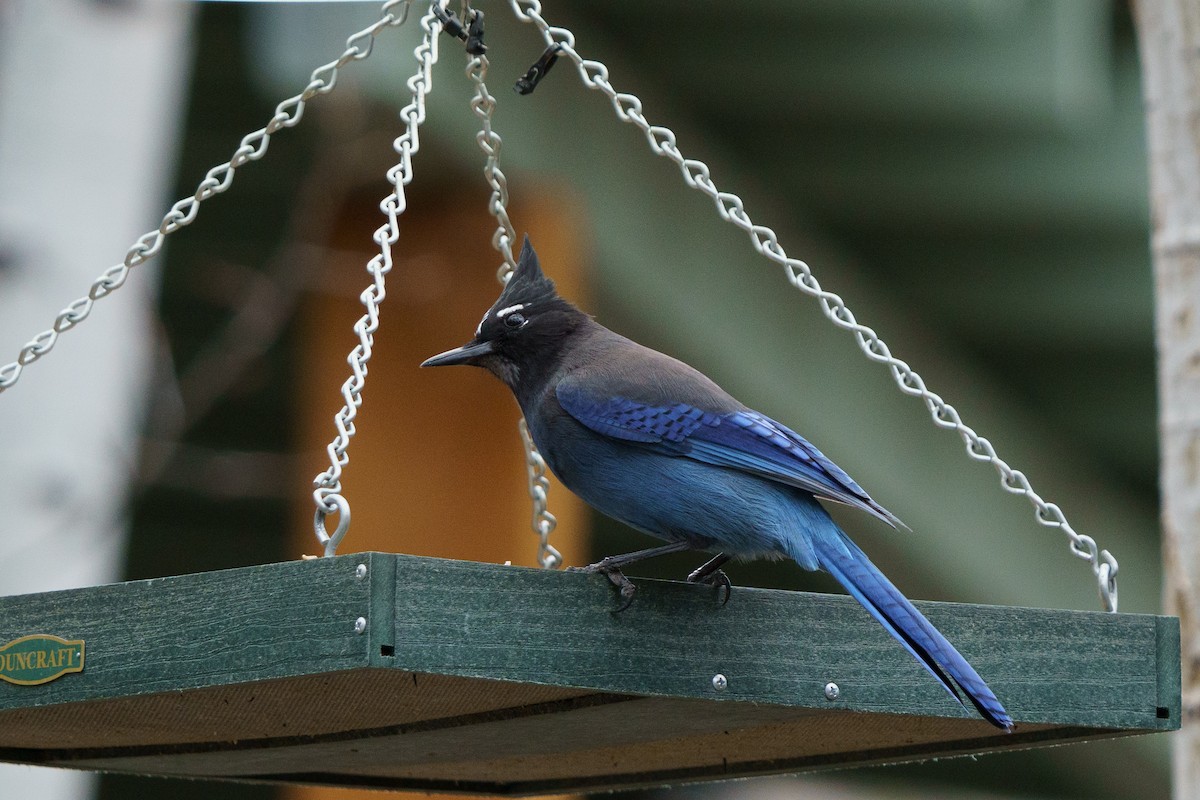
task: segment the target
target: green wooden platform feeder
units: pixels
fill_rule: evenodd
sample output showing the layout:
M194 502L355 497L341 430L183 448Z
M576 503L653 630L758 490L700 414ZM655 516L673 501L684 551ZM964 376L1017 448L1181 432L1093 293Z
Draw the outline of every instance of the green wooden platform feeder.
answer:
M610 789L911 760L1178 729L1180 722L1179 624L1171 617L934 603L916 604L987 677L1018 723L1014 733L1003 733L959 706L849 597L744 588L723 608L708 587L642 579L634 606L615 616L612 588L603 576L376 553L368 553L0 599L0 640L42 632L85 643L85 669L37 687L0 683L0 761L168 776L525 795L570 790Z
M1011 734L998 730L958 704L850 597L743 588L723 607L709 586L642 580L633 606L615 615L612 587L603 576L376 553L335 555L350 518L340 483L391 253L441 32L460 30L470 50L481 18L459 25L436 0L419 22L424 30L403 137L381 228L356 349L328 470L318 477L316 527L326 558L0 599L0 761L163 776L522 795L646 786L938 757L1172 730L1180 727L1180 632L1177 618L1116 613L1116 561L1078 533L1015 472L867 328L858 324L840 299L823 291L805 265L786 256L770 230L751 223L737 196L718 192L703 163L683 158L670 131L647 123L636 97L615 92L601 63L581 59L569 32L548 26L533 0L513 0L518 18L537 27L548 47L521 87L530 92L557 58L570 58L586 85L608 97L621 120L641 128L655 152L676 162L689 186L712 196L722 218L738 227L840 326L852 330L871 359L887 363L904 392L922 397L940 426L957 428L974 458L994 464L1008 489L1030 498L1042 523L1065 531L1075 554L1090 559L1109 613L933 603L916 604L988 680L1017 723ZM411 0L388 0L379 21L352 37L341 58L318 69L303 93L280 104L268 126L246 137L231 161L212 170L193 197L182 200L89 293L93 300L112 291L174 231L192 221L197 204L229 188L235 169L263 156L272 133L297 124L306 101L332 90L338 69L367 55L376 35L406 19ZM482 52L476 46L470 68L498 231L494 241L510 267L515 234L508 220ZM0 369L0 392L92 308L81 299L17 361ZM542 566L555 566L540 455L527 451ZM327 535L323 522L337 513L339 530Z

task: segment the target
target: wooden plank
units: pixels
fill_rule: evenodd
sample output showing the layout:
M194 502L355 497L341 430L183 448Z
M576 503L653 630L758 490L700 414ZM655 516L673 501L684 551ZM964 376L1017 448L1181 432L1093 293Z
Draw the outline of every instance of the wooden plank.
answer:
M0 643L32 633L50 633L86 642L85 671L40 686L24 687L0 682L0 710L125 697L332 671L366 665L367 638L354 632L354 620L368 613L370 582L357 580L353 572L361 559L350 557L276 564L54 592L0 598Z
M422 788L440 783L443 789L524 793L587 787L609 787L827 768L862 763L881 763L1033 744L1060 735L1063 730L1027 730L1018 737L979 737L964 720L949 721L889 715L856 718L845 713L690 700L592 695L516 708L467 720L449 719L354 739L327 737L319 741L296 740L279 747L199 748L167 754L144 751L122 756L101 753L83 754L75 762L51 760L50 764L211 777ZM1096 734L1075 729L1065 740Z
M49 633L87 641L87 669L37 688L0 684L0 710L195 688L377 665L428 673L576 687L605 692L746 701L784 705L954 717L970 717L848 597L736 587L732 602L721 608L711 588L639 579L639 594L629 611L613 615L614 596L602 577L476 563L383 554L363 554L0 599L0 642L32 633ZM929 603L918 604L989 681L1017 721L1163 731L1178 725L1178 696L1170 679L1177 652L1177 620L1155 616ZM837 701L825 700L823 688L831 680L841 687ZM718 693L711 683L717 672L726 676L729 688ZM367 636L354 633L354 620L370 617ZM366 578L355 577L359 563L369 566ZM392 657L378 648L394 646Z
M709 587L639 579L635 603L623 614L610 613L616 602L610 585L603 577L397 556L396 666L415 671L574 686L607 692L744 701L816 708L952 717L971 717L849 597L736 587L729 605L722 607ZM1160 700L1160 664L1178 663L1158 626L1177 629L1178 621L1153 616L936 603L916 603L987 679L1016 721L1117 729L1170 730L1179 725L1178 695ZM823 686L832 680L841 688L837 701L826 700ZM715 692L711 679L719 673L727 677L728 689Z
M1181 726L1182 681L1181 638L1181 627L1179 618L1171 616L1156 616L1158 638L1157 642L1158 676L1158 695L1156 712L1159 719L1164 720L1168 730L1178 730Z

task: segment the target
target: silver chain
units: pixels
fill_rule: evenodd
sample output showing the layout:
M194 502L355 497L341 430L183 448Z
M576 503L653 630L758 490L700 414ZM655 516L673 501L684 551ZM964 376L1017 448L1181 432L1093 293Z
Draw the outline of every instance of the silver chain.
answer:
M501 138L492 128L492 118L495 108L495 99L489 92L484 81L489 63L485 55L469 57L466 73L476 87L476 93L471 102L472 111L480 120L481 128L476 138L479 146L486 156L484 175L492 189L488 208L497 220L497 228L492 237L492 245L504 259L497 272L497 279L505 285L515 269L512 247L516 233L507 212L508 197L507 180L498 165L502 143ZM520 419L518 426L525 454L529 496L532 502L532 527L539 540L537 560L544 569L558 568L563 562L562 554L549 543L549 537L558 522L547 506L548 481L545 462L531 439L525 419Z
M476 136L477 143L486 156L484 175L492 190L488 205L489 210L497 220L497 228L492 237L492 244L504 260L497 272L497 278L502 284L506 284L515 267L515 260L511 249L517 235L506 210L509 200L506 177L499 167L499 161L502 144L501 138L492 128L492 118L495 108L495 99L489 92L484 82L489 63L485 55L469 57L466 73L476 87L476 93L470 103L472 111L482 124Z
M379 205L388 220L372 234L381 251L368 262L366 269L374 279L359 297L367 312L352 326L360 341L346 358L353 373L342 385L341 392L346 404L333 416L337 434L327 447L331 467L313 478L315 504L314 531L326 557L335 555L337 546L348 530L350 518L349 504L342 495L341 474L349 462L348 446L355 432L354 420L362 403L362 395L373 345L373 335L379 326L378 307L385 297L385 277L393 265L391 247L399 238L398 218L406 208L405 188L413 178L411 157L420 148L418 128L426 119L425 98L432 86L432 67L438 57L438 36L442 26L431 8L419 22L425 34L414 51L418 64L417 72L406 83L412 94L411 102L401 110L400 116L405 122L405 131L392 143L401 160L386 173L394 189ZM338 525L332 536L325 529L326 516L338 513Z
M518 19L536 26L548 46L555 45L574 62L584 85L607 96L620 120L640 128L654 153L674 161L687 185L713 198L720 217L747 232L757 252L784 267L790 284L817 299L824 314L837 326L852 332L866 357L887 365L902 392L923 399L936 426L957 430L971 458L993 464L1006 491L1027 497L1040 524L1060 529L1070 539L1070 553L1090 562L1106 610L1117 611L1117 561L1108 550L1100 550L1094 538L1075 532L1058 505L1044 501L1021 471L1010 468L990 443L962 421L956 409L926 387L923 379L905 362L895 357L873 329L859 323L840 296L822 289L807 263L787 256L774 231L751 221L739 196L717 189L704 162L682 156L672 130L647 122L639 97L613 89L604 63L583 59L574 48L574 36L568 29L550 26L542 16L540 0L509 0ZM52 350L59 336L87 318L96 302L124 285L130 271L159 253L166 237L195 221L201 202L229 189L239 168L266 155L272 134L300 123L307 100L334 90L339 69L349 62L367 58L380 30L405 23L413 0L389 0L382 5L382 18L348 38L346 49L339 58L314 70L304 91L278 104L268 125L243 137L230 160L209 170L193 195L175 202L157 228L139 237L121 262L99 275L86 294L59 312L52 327L31 339L20 351L16 360L0 367L0 394L16 383L23 369ZM407 82L414 98L401 112L407 130L393 143L402 160L387 173L395 190L380 205L388 221L373 234L381 252L367 264L374 281L360 296L368 312L353 327L361 340L348 357L353 374L341 387L346 404L334 417L338 433L328 447L331 467L314 479L315 529L326 555L333 555L350 522L349 506L341 494L340 476L349 459L347 454L378 322L378 305L385 296L384 277L392 267L391 245L399 238L397 218L407 208L403 187L412 181L411 156L419 149L418 126L425 120L425 98L432 85L431 69L437 58L437 35L441 27L434 14L432 9L420 20L425 36L415 51L420 70ZM507 214L507 184L498 164L501 139L490 127L495 101L483 83L488 61L482 55L471 60L467 71L479 90L471 105L483 125L477 139L487 158L484 172L493 191L488 207L499 223L492 243L505 259L497 274L505 282L515 266L511 247L516 235ZM539 561L545 568L559 565L562 557L547 541L556 521L546 508L545 462L534 447L523 419L519 426L526 453L529 490L534 505L533 526L540 539ZM338 527L333 535L326 534L324 520L330 513L339 513Z
M1119 564L1108 550L1100 550L1093 538L1074 531L1058 505L1044 501L1021 471L1013 469L999 457L990 442L963 423L956 409L926 387L924 380L905 362L893 356L889 348L872 329L859 323L839 295L823 290L806 262L788 257L772 229L752 222L739 196L718 190L711 178L709 167L699 160L685 158L677 147L675 134L666 127L650 124L643 114L641 100L632 94L617 92L608 80L608 69L603 63L582 58L574 48L574 36L568 29L550 26L542 16L540 0L509 0L516 17L538 28L547 46L559 45L560 54L572 59L585 86L606 95L620 120L641 129L654 153L674 161L687 185L711 197L721 218L748 233L756 251L785 268L788 281L799 290L818 299L824 315L836 325L852 332L867 358L887 365L900 391L923 399L935 424L959 432L970 458L991 463L999 474L1003 489L1026 497L1033 506L1038 523L1059 529L1068 537L1070 553L1090 562L1105 609L1114 613L1118 606L1117 573Z
M94 281L87 294L71 303L58 314L51 328L39 333L21 349L16 360L0 367L0 394L16 383L24 367L39 359L53 348L61 334L73 328L88 317L96 301L112 293L124 284L130 271L160 252L166 237L193 222L203 201L226 191L232 184L237 169L264 156L267 151L271 135L283 129L293 127L300 122L307 101L320 94L327 94L334 89L339 69L351 61L364 59L370 54L376 37L383 28L402 25L407 18L412 0L389 0L383 4L381 19L348 38L345 51L336 59L311 72L310 81L302 92L277 104L274 115L265 127L244 136L230 160L209 170L193 195L177 201L164 216L158 228L143 235L131 246L122 263L109 268ZM399 16L392 12L400 5Z
M518 424L526 458L528 488L533 507L532 518L532 526L539 539L538 561L543 568L552 569L562 566L563 558L560 552L549 543L549 537L557 524L556 517L547 509L547 494L549 486L544 459L537 450L529 433L526 421L522 418Z

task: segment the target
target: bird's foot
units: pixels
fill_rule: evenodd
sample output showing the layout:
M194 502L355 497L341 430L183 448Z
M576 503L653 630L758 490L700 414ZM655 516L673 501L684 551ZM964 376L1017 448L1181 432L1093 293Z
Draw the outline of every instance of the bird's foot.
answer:
M607 564L611 557L593 564L580 567L571 567L566 571L573 572L579 572L589 574L602 574L617 588L621 599L621 604L612 613L620 613L629 608L636 592L636 586L622 573L618 567Z
M731 596L732 584L726 573L720 569L705 573L703 565L687 576L686 581L690 583L706 584L718 588L722 593L721 606L726 606Z

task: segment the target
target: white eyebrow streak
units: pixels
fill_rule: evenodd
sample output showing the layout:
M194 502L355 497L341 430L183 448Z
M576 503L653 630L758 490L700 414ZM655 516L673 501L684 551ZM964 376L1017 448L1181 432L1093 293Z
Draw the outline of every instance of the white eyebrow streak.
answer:
M524 304L515 304L502 309L496 312L496 317L501 318L513 312L524 309ZM475 335L478 336L481 334L483 326L491 314L490 310L483 315L475 331Z

